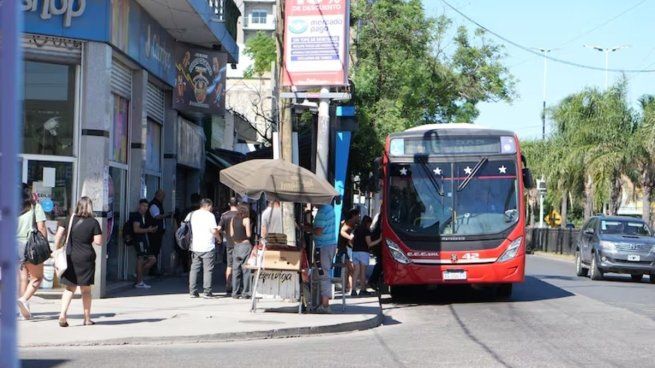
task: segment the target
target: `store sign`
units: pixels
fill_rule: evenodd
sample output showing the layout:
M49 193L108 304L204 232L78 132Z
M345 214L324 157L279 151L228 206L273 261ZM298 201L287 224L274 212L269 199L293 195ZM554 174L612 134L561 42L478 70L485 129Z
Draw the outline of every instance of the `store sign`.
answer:
M29 33L104 42L109 41L110 0L21 0L24 17L24 32Z
M63 26L67 28L71 26L73 17L81 17L86 9L86 0L64 0L59 2L59 4L54 0L23 0L23 10L27 12L40 12L41 19L46 20L53 18L51 17L61 15L63 18Z
M287 0L285 4L284 61L283 86L317 86L324 87L347 85L348 67L347 49L349 40L349 18L350 0Z
M175 82L174 103L174 108L183 111L195 111L201 113L223 115L225 110L225 86L227 59L226 53L192 47L180 43L176 51L175 64L177 73Z
M132 0L112 0L111 5L111 43L130 56L152 74L171 85L175 86L174 50L176 42L170 34L158 23L138 4Z
M205 160L204 153L205 138L203 128L194 124L189 121L179 117L178 129L177 152L177 163L190 167L200 169L204 167Z

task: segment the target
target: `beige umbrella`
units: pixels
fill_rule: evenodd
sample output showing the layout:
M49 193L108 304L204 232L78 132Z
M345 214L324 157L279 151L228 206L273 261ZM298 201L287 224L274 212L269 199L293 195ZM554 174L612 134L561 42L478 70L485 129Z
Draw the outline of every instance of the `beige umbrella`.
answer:
M220 171L220 182L227 186L236 192L254 199L259 199L263 193L268 199L289 202L321 204L330 203L335 197L339 196L334 187L325 180L320 178L310 171L298 166L279 159L259 159L244 162Z

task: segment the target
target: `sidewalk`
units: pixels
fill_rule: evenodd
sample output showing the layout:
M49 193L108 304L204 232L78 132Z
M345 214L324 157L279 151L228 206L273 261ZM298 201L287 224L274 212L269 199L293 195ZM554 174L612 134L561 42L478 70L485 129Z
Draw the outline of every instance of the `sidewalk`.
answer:
M381 309L377 298L348 298L345 310L341 310L340 300L333 300L332 314L297 314L297 303L260 300L257 313L250 313L250 300L237 300L220 296L213 299L191 299L188 295L186 278L165 278L152 282L152 289L132 289L121 292L112 297L93 301L92 312L96 326L82 326L82 299L73 299L69 313L69 328L60 328L57 322L60 301L35 297L31 301L32 320L19 322L19 347L50 346L150 344L161 344L259 339L352 331L377 327L382 321Z

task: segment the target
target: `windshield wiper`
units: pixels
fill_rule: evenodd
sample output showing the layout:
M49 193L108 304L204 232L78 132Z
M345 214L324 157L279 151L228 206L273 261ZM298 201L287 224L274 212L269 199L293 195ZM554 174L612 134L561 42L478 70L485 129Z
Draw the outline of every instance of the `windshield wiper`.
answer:
M478 163L475 166L462 183L458 186L457 191L458 192L462 191L468 185L471 180L488 160L488 158L486 157L482 157Z
M419 161L418 163L420 164L424 171L424 172L432 185L433 185L437 192L439 196L443 197L445 194L441 186L436 180L432 174L432 173L427 165L427 163L423 161Z

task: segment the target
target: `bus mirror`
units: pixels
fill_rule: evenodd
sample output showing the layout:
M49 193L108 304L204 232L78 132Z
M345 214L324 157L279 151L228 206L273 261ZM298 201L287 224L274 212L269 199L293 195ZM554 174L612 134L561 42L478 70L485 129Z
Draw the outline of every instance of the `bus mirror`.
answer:
M383 158L379 157L374 160L373 166L372 181L372 187L374 192L379 192L380 190L380 179L382 176L382 159Z
M532 174L530 169L528 168L523 168L522 171L524 187L527 189L531 189L534 188L534 182Z

